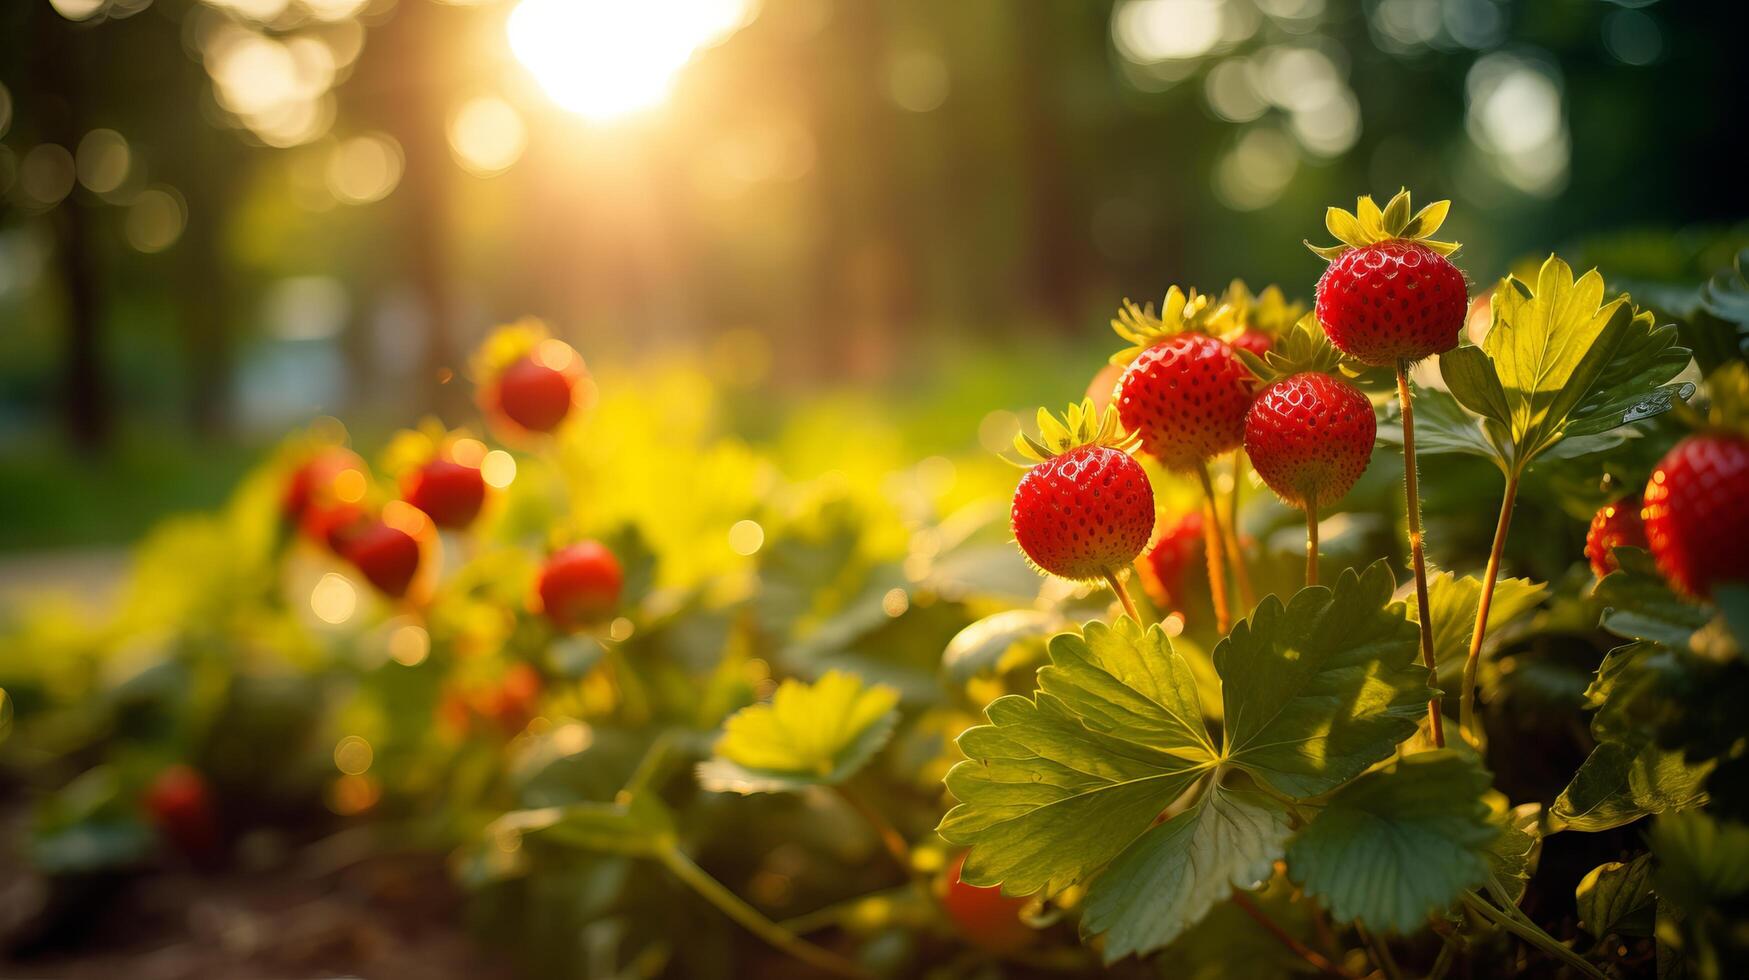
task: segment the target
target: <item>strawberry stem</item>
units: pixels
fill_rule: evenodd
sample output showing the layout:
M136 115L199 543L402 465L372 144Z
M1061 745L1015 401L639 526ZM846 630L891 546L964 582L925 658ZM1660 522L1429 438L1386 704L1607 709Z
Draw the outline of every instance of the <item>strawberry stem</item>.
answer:
M859 966L829 951L800 938L787 929L769 919L696 864L675 845L657 852L656 857L667 869L695 892L730 918L772 946L818 969L839 976L865 979L871 975Z
M1204 542L1206 563L1212 601L1217 623L1217 632L1224 636L1230 631L1231 619L1224 562L1224 537L1219 512L1206 461L1199 461L1196 468L1205 496Z
M910 846L896 827L859 793L843 783L833 787L839 797L851 807L870 827L888 853L907 875L914 873Z
M1480 655L1485 638L1492 597L1495 590L1518 488L1518 474L1514 472L1508 476L1478 604L1477 616L1462 676L1460 710L1460 730L1474 743L1480 736L1475 715L1476 681Z
M1126 612L1139 625L1144 625L1134 602L1127 589L1114 571L1108 569L1103 572L1103 577L1118 599Z
M1260 925L1285 947L1319 971L1331 976L1352 979L1356 976L1292 936L1251 900L1245 892L1235 890L1232 895L1232 902Z
M1407 374L1408 362L1399 358L1396 365L1397 386L1402 420L1407 520L1413 569L1415 578L1419 627L1424 662L1430 674L1429 685L1437 687L1437 666L1434 648L1419 502L1412 404ZM1429 724L1435 746L1443 748L1445 744L1440 696L1436 694L1429 702Z
M1238 530L1239 505L1245 458L1242 450L1235 450L1232 456L1232 487L1229 495L1225 539L1228 555L1233 567L1239 593L1245 608L1250 609L1255 607L1257 599L1241 549Z
M1317 585L1319 580L1319 519L1315 497L1308 497L1305 502L1305 516L1307 528L1307 552L1305 584L1308 587Z

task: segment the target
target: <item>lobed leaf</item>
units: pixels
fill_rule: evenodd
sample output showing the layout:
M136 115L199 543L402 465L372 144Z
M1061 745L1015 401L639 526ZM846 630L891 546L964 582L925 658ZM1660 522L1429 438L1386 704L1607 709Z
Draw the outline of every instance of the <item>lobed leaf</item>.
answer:
M1345 569L1333 588L1304 588L1285 604L1271 594L1215 648L1214 660L1223 682L1225 758L1274 790L1297 799L1329 792L1391 754L1397 744L1415 731L1434 692L1427 685L1427 672L1416 664L1419 634L1401 603L1391 601L1394 584L1388 566L1381 559L1360 574Z
M855 675L831 670L811 685L792 679L783 681L769 703L752 705L729 717L714 750L714 757L697 768L698 779L707 790L745 793L794 791L808 786L839 784L855 773L888 741L897 718L898 692L886 686L869 687Z
M1691 764L1685 761L1680 750L1666 750L1655 744L1647 734L1603 742L1596 747L1552 806L1550 813L1550 830L1569 829L1588 832L1610 830L1650 815L1697 805L1706 800L1704 784L1713 763Z
M1428 582L1430 617L1432 621L1439 687L1454 688L1458 684L1473 636L1483 583L1474 576L1457 576L1446 570L1435 575ZM1548 585L1521 578L1501 578L1497 580L1488 616L1487 635L1492 635L1501 627L1534 609L1548 594ZM1406 612L1411 621L1419 622L1418 608L1411 603Z
M1392 768L1367 773L1334 795L1326 807L1289 844L1286 855L1289 876L1325 904L1339 921L1357 920L1370 928L1407 933L1422 926L1430 914L1453 904L1465 890L1483 882L1489 872L1488 851L1501 835L1484 798L1492 779L1475 756L1447 749L1406 756Z

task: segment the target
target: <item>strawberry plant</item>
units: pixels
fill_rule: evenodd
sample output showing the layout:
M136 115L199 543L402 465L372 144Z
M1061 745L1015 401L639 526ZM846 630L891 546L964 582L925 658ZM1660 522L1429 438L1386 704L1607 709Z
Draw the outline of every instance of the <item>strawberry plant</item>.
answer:
M763 391L738 404L709 364L591 372L578 351L526 320L489 337L471 366L481 415L470 432L427 419L365 459L333 423L293 437L215 513L178 518L151 534L109 617L44 604L6 624L0 643L0 762L16 786L39 935L62 910L128 896L90 883L174 871L320 876L375 855L420 855L448 873L482 942L528 976L1175 976L1742 975L1748 859L1749 542L1744 532L1747 287L1731 272L1701 287L1687 310L1663 314L1552 255L1484 289L1465 332L1468 286L1457 246L1433 240L1446 205L1412 211L1406 194L1327 213L1329 265L1294 288L1168 289L1158 311L1123 302L1113 324L1130 345L1061 417L1042 411L1002 459L952 448L1001 413L932 412L854 395L777 415L759 441L738 437L723 421L765 406ZM1083 394L1050 365L1014 401Z

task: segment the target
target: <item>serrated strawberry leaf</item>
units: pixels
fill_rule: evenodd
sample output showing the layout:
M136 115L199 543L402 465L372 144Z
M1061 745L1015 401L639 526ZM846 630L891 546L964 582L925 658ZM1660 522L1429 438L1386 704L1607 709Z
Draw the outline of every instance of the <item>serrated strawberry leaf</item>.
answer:
M1506 452L1492 441L1482 419L1467 412L1452 394L1445 391L1417 386L1412 391L1417 452L1433 455L1458 454L1478 456L1493 461L1503 469L1507 466ZM1391 404L1386 409L1386 417L1379 422L1378 433L1380 440L1392 445L1402 446L1401 419L1397 405Z
M990 723L963 732L958 743L967 758L948 773L945 784L959 802L943 819L937 831L948 841L973 848L961 873L968 883L983 886L1001 884L1008 894L1055 893L1095 873L1133 841L1200 775L1217 764L1196 702L1194 676L1157 625L1144 632L1125 619L1115 630L1092 623L1086 635L1059 634L1050 645L1051 666L1041 669L1041 689L1031 697L1007 696L990 703L985 712Z
M1085 935L1105 935L1103 957L1108 964L1131 954L1144 955L1170 943L1236 888L1249 889L1268 879L1291 831L1284 806L1263 794L1215 786L1205 793L1188 809L1147 832L1120 854L1089 888L1081 928Z
M1407 617L1403 603L1391 601L1395 582L1382 559L1359 574L1345 569L1333 588L1304 588L1285 604L1271 594L1216 647L1213 657L1223 683L1225 730L1224 759L1280 793L1301 799L1330 791L1391 754L1397 744L1414 732L1434 691L1427 686L1427 672L1416 664L1419 632Z
M897 720L898 692L886 686L868 686L856 675L831 670L811 685L793 679L782 682L769 703L751 705L730 716L709 760L697 766L698 781L708 790L747 793L795 791L811 786L841 784L863 766L886 743Z
M1436 682L1442 689L1456 689L1474 632L1483 582L1473 576L1456 576L1447 570L1434 575L1428 582L1430 617L1432 622L1438 678ZM1498 579L1490 607L1486 635L1491 637L1501 627L1527 613L1548 595L1548 586L1522 578L1502 578ZM1418 622L1418 609L1411 603L1406 611L1411 621Z
M1567 829L1594 833L1618 827L1650 815L1697 805L1707 800L1704 784L1713 763L1691 764L1685 761L1680 750L1665 750L1654 743L1648 733L1605 742L1596 747L1555 802L1550 811L1550 831Z
M1640 855L1630 862L1607 862L1587 872L1574 891L1581 927L1598 939L1617 932L1629 935L1650 935L1655 903L1651 890L1652 867L1651 854Z
M1289 845L1286 854L1289 877L1322 901L1338 921L1356 920L1373 929L1406 933L1425 925L1428 915L1455 902L1465 889L1481 884L1488 874L1488 849L1500 835L1484 797L1492 778L1473 755L1449 749L1409 755L1391 768L1368 773L1341 789Z

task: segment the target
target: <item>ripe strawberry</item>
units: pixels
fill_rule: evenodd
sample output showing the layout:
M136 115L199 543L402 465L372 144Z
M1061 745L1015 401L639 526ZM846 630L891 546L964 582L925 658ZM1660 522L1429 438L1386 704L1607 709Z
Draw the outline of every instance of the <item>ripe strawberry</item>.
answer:
M336 489L336 481L357 483L357 494L345 493L354 501L360 498L368 475L363 460L351 451L340 447L330 446L318 450L294 469L287 479L282 497L282 512L289 520L299 521L311 507L335 502L341 496ZM342 474L356 472L360 476L342 478Z
M1227 342L1232 348L1249 352L1258 357L1264 356L1273 347L1273 338L1268 333L1255 329L1245 329L1237 335L1227 338Z
M1145 591L1156 607L1162 610L1182 609L1184 585L1187 573L1201 564L1203 543L1203 516L1200 510L1186 512L1170 523L1161 525L1151 544L1137 561L1139 577Z
M1411 217L1409 192L1401 190L1382 212L1370 197L1359 198L1356 214L1332 207L1327 211L1327 226L1340 244L1312 250L1331 262L1316 287L1316 313L1336 348L1366 364L1380 366L1421 359L1456 347L1469 302L1464 277L1447 256L1459 246L1429 239L1444 219L1450 202L1437 202Z
M360 530L345 543L344 555L374 586L387 595L397 598L404 596L418 569L421 556L419 542L407 532L377 520Z
M1664 576L1681 591L1701 597L1710 596L1717 583L1749 580L1749 508L1743 504L1749 497L1749 437L1737 432L1709 431L1684 438L1660 460L1645 489L1642 515L1650 550Z
M1139 436L1142 450L1172 469L1189 469L1240 445L1254 377L1228 344L1201 331L1209 317L1206 297L1170 288L1158 317L1129 303L1113 322L1114 329L1133 345L1112 358L1117 363L1128 362L1114 397L1123 427Z
M1022 478L1013 497L1010 525L1019 547L1034 566L1043 572L1078 581L1098 580L1129 566L1147 545L1155 521L1152 489L1144 469L1125 450L1132 440L1118 432L1116 411L1095 412L1090 399L1069 409L1063 423L1041 410L1039 414L1042 442L1021 434L1015 442L1020 453L1037 461Z
M496 722L505 735L513 736L523 731L538 711L538 699L544 685L543 678L535 668L524 662L519 662L510 668L482 705L482 713Z
M144 803L152 821L164 838L189 857L209 856L219 844L220 836L218 824L207 783L200 773L188 766L178 764L167 768L158 774L146 790Z
M571 381L563 372L524 357L510 366L496 379L494 400L497 408L512 421L530 431L547 432L557 427L570 411L572 400Z
M943 908L958 930L969 942L992 953L1009 953L1024 948L1035 940L1038 933L1019 917L1027 902L1025 898L1004 896L999 887L981 887L967 884L960 877L967 855L962 853L946 869L941 894Z
M299 527L307 537L324 545L337 554L344 554L349 541L370 524L367 515L362 505L350 503L334 503L323 505L312 505L305 510Z
M479 513L485 497L485 485L480 468L438 458L407 472L402 479L403 499L428 515L437 526L452 529L464 528L471 523Z
M563 630L576 630L611 617L617 609L623 584L623 574L619 560L599 541L587 540L559 550L549 558L539 573L536 585L536 597L539 609L554 625Z
M1259 395L1247 415L1244 441L1246 452L1260 477L1288 504L1312 511L1345 495L1363 473L1371 457L1376 434L1376 422L1371 403L1355 385L1328 374L1308 370L1270 383Z
M1596 512L1588 529L1584 551L1595 574L1601 578L1616 570L1620 566L1613 553L1614 547L1623 546L1646 548L1648 544L1645 527L1641 518L1642 500L1640 494L1634 494L1604 506Z

